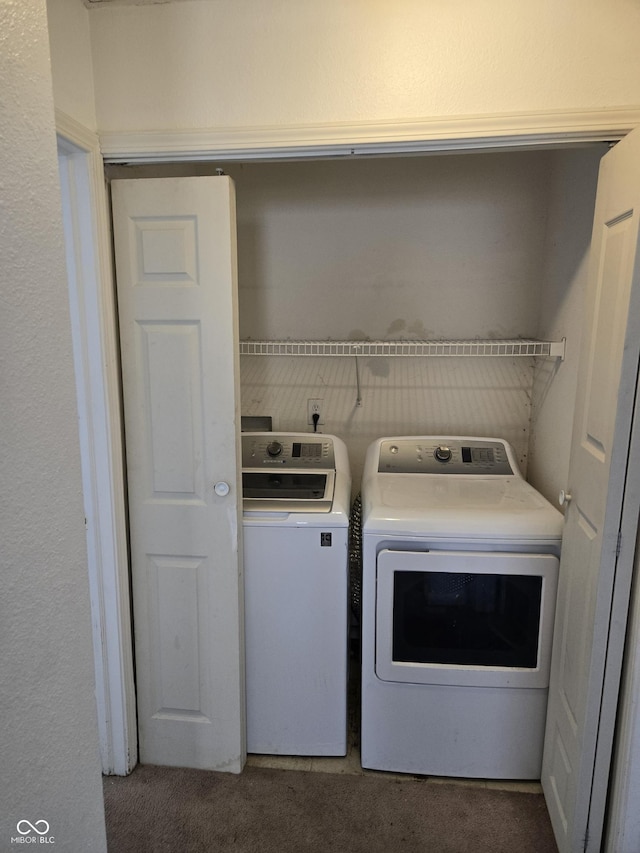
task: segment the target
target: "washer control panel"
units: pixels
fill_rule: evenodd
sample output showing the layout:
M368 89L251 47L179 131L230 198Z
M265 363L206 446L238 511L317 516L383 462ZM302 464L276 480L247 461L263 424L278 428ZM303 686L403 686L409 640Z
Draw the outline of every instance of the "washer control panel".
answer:
M333 443L331 439L324 437L293 437L274 433L258 434L244 433L242 437L242 467L246 469L277 468L282 467L306 470L335 470L335 461Z
M411 438L400 437L381 441L378 468L379 473L494 475L515 475L510 461L506 443L500 440L435 437Z

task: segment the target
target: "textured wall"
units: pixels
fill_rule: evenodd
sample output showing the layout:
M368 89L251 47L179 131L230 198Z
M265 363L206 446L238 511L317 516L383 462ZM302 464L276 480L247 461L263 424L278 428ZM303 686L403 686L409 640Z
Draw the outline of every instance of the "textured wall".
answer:
M0 301L1 402L0 437L0 516L2 523L0 621L1 772L0 779L0 849L9 850L20 820L47 821L58 851L102 851L106 849L95 705L83 504L82 500L76 406L59 193L51 79L44 0L6 0L0 4L0 87L3 113L0 123L0 268L3 274Z
M640 5L632 0L545 0L457 0L451 3L420 0L235 0L190 0L178 3L137 6L104 5L90 11L99 128L103 131L178 129L372 121L573 109L589 109L640 104L640 51L636 50L640 23Z

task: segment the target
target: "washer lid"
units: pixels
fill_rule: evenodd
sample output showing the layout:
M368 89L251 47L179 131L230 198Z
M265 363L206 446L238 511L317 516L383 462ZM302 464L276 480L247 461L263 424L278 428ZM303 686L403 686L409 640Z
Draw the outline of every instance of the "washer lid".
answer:
M382 474L369 479L362 489L363 511L363 533L400 534L443 538L560 539L564 516L530 485L518 477L471 477L429 476L406 474Z
M331 512L335 483L335 471L322 471L314 472L290 470L246 470L242 472L243 496L243 510L255 510L283 512Z

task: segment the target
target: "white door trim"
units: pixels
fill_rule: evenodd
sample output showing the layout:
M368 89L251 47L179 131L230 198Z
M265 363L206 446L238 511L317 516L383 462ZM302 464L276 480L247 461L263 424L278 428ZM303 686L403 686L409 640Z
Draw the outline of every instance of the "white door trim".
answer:
M268 159L403 154L463 150L486 150L492 148L516 148L588 143L619 140L640 123L640 106L632 108L583 111L556 111L373 122L217 128L178 130L104 132L99 135L104 162L121 163L179 162L218 159L232 160L264 158Z
M86 522L99 736L103 774L127 775L137 763L137 738L124 479L118 362L110 242L103 165L96 136L65 115L56 112L61 189L71 309Z

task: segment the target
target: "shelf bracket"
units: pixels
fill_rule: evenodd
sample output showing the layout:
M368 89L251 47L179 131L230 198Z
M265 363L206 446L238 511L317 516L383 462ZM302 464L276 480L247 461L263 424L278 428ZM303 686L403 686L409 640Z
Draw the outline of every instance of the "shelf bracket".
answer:
M562 337L561 341L551 342L549 348L549 356L552 357L558 358L563 362L565 358L566 342L566 337Z

